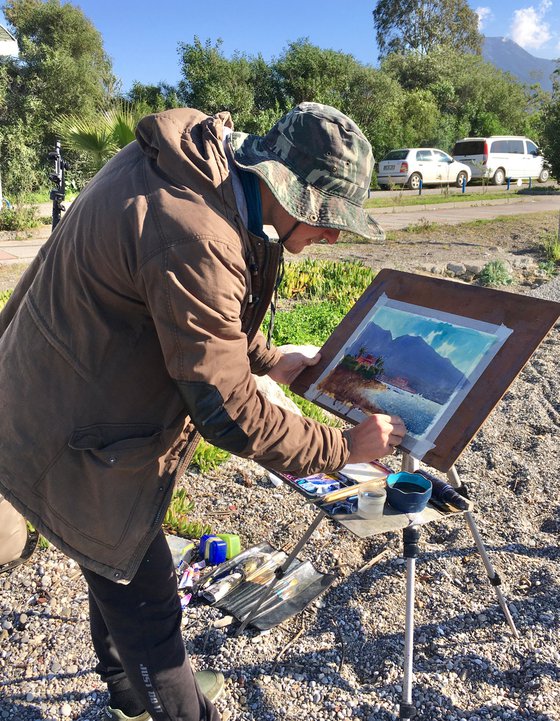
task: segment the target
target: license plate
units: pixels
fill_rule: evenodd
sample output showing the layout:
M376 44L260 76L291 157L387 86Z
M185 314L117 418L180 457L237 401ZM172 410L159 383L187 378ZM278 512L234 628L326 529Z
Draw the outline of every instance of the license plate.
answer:
M395 169L395 165L384 165L384 170L393 170Z

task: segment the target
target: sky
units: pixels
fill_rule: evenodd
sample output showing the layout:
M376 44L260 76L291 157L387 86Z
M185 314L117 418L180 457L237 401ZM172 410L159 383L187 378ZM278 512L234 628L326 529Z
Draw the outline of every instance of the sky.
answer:
M237 51L251 56L262 55L266 61L279 57L291 42L303 38L320 47L352 54L361 63L376 66L378 57L372 13L377 0L282 0L275 2L264 0L241 0L213 5L199 0L93 0L74 0L71 4L78 5L102 35L105 49L112 60L114 72L121 81L123 91L128 91L135 80L150 85L161 81L174 85L180 80L178 42L191 43L196 35L203 43L209 38L214 44L221 37L223 54L229 58ZM509 37L537 58L560 58L560 0L543 0L533 3L527 0L482 0L469 3L479 16L480 29L484 35ZM0 12L0 22L6 23Z

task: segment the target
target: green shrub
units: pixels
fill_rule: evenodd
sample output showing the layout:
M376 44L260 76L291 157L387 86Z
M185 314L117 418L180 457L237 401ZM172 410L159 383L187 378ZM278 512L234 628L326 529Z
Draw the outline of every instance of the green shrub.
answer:
M11 208L3 208L0 212L0 231L20 231L37 227L41 224L38 214L37 208L33 206L15 206Z
M553 278L557 274L558 270L558 265L552 261L549 260L538 263L539 270L543 271L549 278Z
M557 231L549 231L541 236L540 241L541 239L542 249L546 260L554 264L559 263L560 261L560 240Z
M484 286L498 286L511 284L513 281L512 277L508 270L502 261L498 260L494 260L486 264L478 277L479 283Z
M186 518L194 509L194 503L187 495L186 489L181 488L177 488L174 493L164 519L163 526L166 531L175 535L187 538L199 538L206 533L211 533L211 527L207 524L197 520L193 521Z
M7 302L13 291L11 290L3 290L5 291L0 291L0 310L4 307Z
M328 260L317 260L307 259L303 261L287 263L279 292L280 297L297 300L307 299L329 301L346 301L350 298L354 303L375 278L375 272L360 262L340 262Z
M230 455L228 452L213 445L204 440L201 440L192 459L191 464L197 466L202 473L209 471L214 470L220 465L229 459Z

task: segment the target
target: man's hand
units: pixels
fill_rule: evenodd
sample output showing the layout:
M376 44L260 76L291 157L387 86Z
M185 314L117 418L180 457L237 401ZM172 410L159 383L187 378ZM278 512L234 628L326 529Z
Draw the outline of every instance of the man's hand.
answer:
M400 417L381 414L374 414L356 426L344 432L350 444L350 450L349 463L367 462L393 453L395 447L400 444L406 432L405 425Z
M319 361L321 357L320 353L316 351L315 355L307 355L303 352L296 350L284 353L279 362L269 371L268 376L277 383L288 385L292 383L295 379L306 367L316 365ZM291 346L295 349L298 346Z

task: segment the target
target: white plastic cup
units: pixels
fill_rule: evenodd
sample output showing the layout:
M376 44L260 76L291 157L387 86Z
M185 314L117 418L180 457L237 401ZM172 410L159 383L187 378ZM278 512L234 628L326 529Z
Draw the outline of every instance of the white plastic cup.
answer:
M386 491L385 486L380 484L378 487L375 487L358 491L358 511L361 517L366 518L374 518L383 515L383 510L386 499Z

